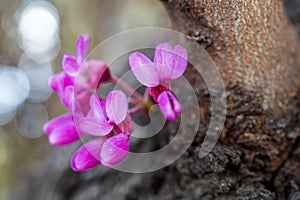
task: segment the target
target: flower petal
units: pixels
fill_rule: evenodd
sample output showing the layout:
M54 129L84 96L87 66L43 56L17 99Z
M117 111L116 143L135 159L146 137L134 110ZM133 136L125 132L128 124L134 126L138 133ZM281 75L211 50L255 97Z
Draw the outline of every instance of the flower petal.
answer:
M111 76L110 77L110 72L107 65L104 61L98 60L89 60L86 65L86 69L89 73L90 75L88 81L89 87L95 89L99 87L100 82L102 82L110 80Z
M155 50L154 63L158 66L160 74L160 79L164 80L168 80L175 79L182 75L186 68L187 64L187 59L188 57L186 49L179 45L176 45L173 50L172 47L169 43L165 42L167 43L162 43L157 46Z
M78 63L82 63L85 59L87 54L90 42L90 37L87 35L79 35L79 36L76 43L76 53L77 61Z
M129 57L129 63L133 73L139 82L146 86L151 87L157 86L158 85L160 81L159 76L159 71L156 71L156 67L155 67L150 59L143 54L139 52L134 52L136 53L132 53Z
M117 164L123 160L126 156L128 152L129 148L129 135L122 133L115 136L108 138L105 142L102 147L101 154L101 163L106 166L113 166Z
M154 63L159 65L166 66L171 66L173 59L172 50L172 46L167 42L163 43L161 43L156 46L154 56Z
M55 92L64 90L64 88L70 85L74 85L74 78L69 76L64 73L57 73L50 77L49 82L49 87L53 89Z
M100 154L103 144L106 140L106 137L100 137L102 138L96 140L92 140L81 146L73 155L71 161L71 166L73 170L78 172L87 170L97 166L100 162Z
M174 48L173 60L172 67L173 65L173 70L171 75L171 79L175 79L182 75L184 72L187 66L188 62L188 54L185 48L179 45L176 45Z
M113 125L106 123L99 123L99 122L96 118L88 117L84 117L86 118L81 118L79 121L79 126L82 131L91 135L96 136L104 136L110 133L113 129Z
M92 94L89 101L90 107L90 115L97 119L98 123L103 124L108 122L107 116L105 111L105 107L104 103L101 102L98 95L95 93L93 94Z
M90 90L99 88L101 82L107 81L111 79L110 73L108 67L106 63L100 60L91 60L82 65L82 66L79 71L76 78L76 85L85 90Z
M158 100L157 98L157 103L158 103L163 114L168 120L175 120L177 115L180 113L181 108L180 104L177 99L171 92L167 91L159 95Z
M75 56L74 56L70 54L65 54L62 61L62 67L65 73L71 76L75 76L79 68L79 65L77 63Z
M127 113L125 120L122 121L118 126L118 127L120 130L120 132L128 134L131 134L133 131L134 130L133 123L131 116L128 114Z
M116 125L122 122L126 117L128 109L128 103L126 95L120 90L112 90L108 95L106 101L106 112L108 117L110 121L114 122Z
M71 86L67 86L65 89L63 94L61 94L61 97L59 98L61 98L64 105L71 111L72 111L72 106L74 95L74 86L70 85Z
M50 144L54 146L57 146L69 144L79 139L80 136L77 130L73 121L67 123L61 124L53 129L48 138Z
M159 95L165 91L169 91L171 89L170 86L170 82L168 81L169 82L164 82L164 85L161 84L155 87L148 87L148 94L152 97L155 102L157 102L157 99Z
M68 113L57 117L50 120L44 125L43 130L45 134L49 135L53 130L54 129L59 125L67 123L73 121L72 114L70 113Z

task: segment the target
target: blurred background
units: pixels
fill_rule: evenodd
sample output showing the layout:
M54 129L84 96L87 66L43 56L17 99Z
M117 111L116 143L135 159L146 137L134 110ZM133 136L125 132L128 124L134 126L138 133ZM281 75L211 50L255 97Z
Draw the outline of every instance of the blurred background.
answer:
M64 53L75 53L75 45L76 39L79 34L85 33L91 36L91 50L100 42L114 34L133 28L151 26L170 27L170 22L168 16L159 0L91 0L87 1L71 0L34 1L30 0L0 0L0 108L0 199L6 199L15 182L23 176L28 169L39 162L47 150L54 148L48 144L47 137L43 135L42 128L46 121L67 111L59 101L57 95L50 90L47 83L50 76L54 73L61 71L61 60ZM300 0L285 0L287 12L296 26L300 31Z
M91 35L91 43L90 50L100 42L114 34L133 28L150 26L169 27L170 23L162 4L157 0L91 0L87 1L71 0L36 1L26 0L0 0L0 7L0 123L0 199L6 199L15 182L26 173L28 169L42 159L45 152L53 147L48 144L47 137L43 135L42 128L46 121L67 111L59 101L57 96L48 88L48 79L53 73L61 72L61 61L64 53L75 53L75 43L78 35L83 33Z

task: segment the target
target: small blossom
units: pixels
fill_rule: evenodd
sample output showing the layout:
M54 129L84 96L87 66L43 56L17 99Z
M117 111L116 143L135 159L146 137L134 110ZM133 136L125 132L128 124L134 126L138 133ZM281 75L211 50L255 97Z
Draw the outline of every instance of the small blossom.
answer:
M44 125L43 129L44 131L48 136L49 143L54 146L64 145L69 144L79 139L80 135L77 131L72 116L72 114L68 113L55 118L49 121Z
M106 166L110 167L115 165L122 161L126 156L128 154L129 146L129 135L122 133L119 134L114 136L107 139L104 143L102 147L101 154L101 163Z
M76 57L70 54L65 54L62 61L62 67L65 73L69 75L70 76L76 76L77 73L81 66L85 61L89 46L90 42L90 37L87 35L79 35L79 36L76 43Z
M88 35L79 35L76 44L76 57L70 54L65 54L62 61L62 67L65 73L70 76L73 77L77 76L79 71L80 71L79 77L77 77L79 80L79 85L87 88L91 88L95 89L98 88L100 82L107 81L110 79L110 74L106 63L102 61L98 60L94 60L86 61L87 54L90 43L90 39Z
M90 99L90 110L87 116L79 120L79 125L80 129L87 133L91 135L98 136L103 136L108 134L114 129L122 131L131 131L132 122L130 116L127 114L128 110L128 104L126 96L122 91L118 90L112 90L108 95L105 102L100 100L97 94L93 94Z
M104 143L107 139L106 137L100 137L100 138L92 140L86 143L79 148L73 155L71 161L71 166L74 171L82 171L90 169L97 166L100 162L100 156L102 147Z
M54 75L49 79L49 86L57 93L59 97L61 102L70 110L72 110L72 98L69 97L72 97L72 92L74 89L74 78L67 75L68 74L63 73L59 73Z
M76 44L76 57L70 54L65 54L63 58L62 65L64 72L61 76L65 79L72 80L69 85L72 85L73 87L69 86L67 91L62 90L59 94L63 103L71 110L71 102L72 98L76 93L76 99L81 105L83 110L85 111L89 108L85 106L88 101L91 95L91 90L99 88L101 82L110 80L110 73L108 67L106 63L100 60L94 60L86 61L86 58L90 42L90 39L88 35L79 35ZM56 85L64 83L60 80L56 80ZM50 79L56 78L55 75Z
M177 99L171 92L167 91L166 91L162 93L158 96L157 102L159 105L164 116L169 120L175 120L177 115L180 113L181 108L180 104Z
M171 88L170 80L175 79L182 75L186 68L188 63L188 58L187 51L181 46L177 44L174 48L168 43L161 43L155 48L154 61L152 62L148 57L143 54L139 52L132 53L129 57L129 63L133 73L139 82L148 87L148 92L152 97L159 105L163 114L164 114L167 119L175 119L174 117L180 113L180 105L178 101L174 95L170 92ZM161 97L159 96L164 95Z
M110 74L107 64L103 61L99 60L91 60L87 62L86 62L79 71L77 78L77 82L76 83L82 87L90 89L96 89L98 88L100 83L107 81L109 81L111 77Z

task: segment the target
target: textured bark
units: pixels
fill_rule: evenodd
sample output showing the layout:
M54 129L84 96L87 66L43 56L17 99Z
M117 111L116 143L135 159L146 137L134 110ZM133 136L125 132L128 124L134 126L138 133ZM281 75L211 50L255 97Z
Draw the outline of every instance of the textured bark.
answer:
M69 163L65 159L65 155L70 155L76 147L56 149L48 155L42 165L32 171L18 186L11 197L15 199L194 199L299 199L300 193L300 145L299 140L300 128L299 100L300 96L298 79L299 75L299 51L298 36L286 17L282 2L278 0L254 0L250 1L242 0L171 0L163 2L170 15L174 28L188 35L187 40L195 40L207 50L219 68L227 90L227 116L226 123L219 142L208 156L200 160L198 154L210 117L210 97L204 82L191 66L184 75L192 84L199 100L201 121L195 141L184 155L172 165L156 172L144 174L129 174L103 168L83 173L76 173L69 170ZM170 124L161 132L166 138L153 141L147 144L142 143L135 147L147 151L157 148L158 141L168 142L172 136L173 128ZM190 49L189 56L199 57L196 50Z
M222 143L241 152L241 166L245 165L247 172L236 172L240 177L250 173L255 177L260 179L269 190L277 193L279 198L285 198L288 193L282 186L282 182L287 180L285 175L282 181L277 181L277 171L286 171L298 176L296 170L291 169L291 165L299 165L292 162L285 163L294 150L299 134L299 107L297 103L299 99L299 50L298 35L294 28L287 19L282 1L263 1L257 0L251 1L233 0L221 1L217 0L187 1L182 1L167 1L163 2L174 23L174 28L189 35L189 39L195 40L207 50L218 66L224 80L228 94L228 113L226 125L222 135ZM300 184L295 180L296 185ZM278 176L283 176L279 172Z

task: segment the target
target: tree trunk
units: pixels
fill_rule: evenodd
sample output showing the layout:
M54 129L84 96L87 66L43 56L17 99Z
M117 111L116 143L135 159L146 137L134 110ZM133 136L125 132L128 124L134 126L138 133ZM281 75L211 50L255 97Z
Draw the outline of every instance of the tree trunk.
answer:
M298 188L300 175L297 169L299 162L287 161L287 159L295 159L298 155L293 153L298 149L297 139L299 135L299 89L299 50L298 36L294 28L287 19L282 1L262 1L258 0L250 1L227 0L227 1L211 0L191 1L164 1L165 6L174 24L174 28L189 35L189 39L195 40L207 50L218 66L227 89L227 111L228 115L225 128L222 133L221 142L224 146L219 148L224 150L229 147L239 151L241 162L238 168L234 170L234 174L239 177L245 177L234 183L230 183L224 193L234 189L238 191L237 185L250 178L259 179L264 188L271 192L275 192L279 199L287 198L289 193ZM232 175L227 175L232 169L230 166L222 172L224 176L232 179ZM219 182L216 188L221 187Z
M300 84L297 79L299 75L299 50L298 35L287 19L282 1L278 0L197 0L170 0L162 1L173 22L173 28L188 35L187 40L195 40L206 49L219 68L226 87L227 97L227 119L219 142L205 158L200 159L198 155L209 121L209 97L200 77L194 75L192 68L188 68L185 75L192 82L201 106L200 115L208 120L203 120L193 144L183 156L172 165L156 172L144 174L129 174L101 168L86 173L77 173L70 171L69 164L65 159L66 154L71 155L75 148L64 148L56 149L48 155L43 164L32 172L24 181L20 183L12 195L12 199L155 199L300 199L300 148L299 137L300 133L299 90ZM165 131L167 136L164 142L170 141L170 127L166 127ZM197 52L192 52L192 56L197 56ZM144 148L152 148L144 145L139 145Z

